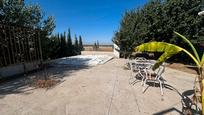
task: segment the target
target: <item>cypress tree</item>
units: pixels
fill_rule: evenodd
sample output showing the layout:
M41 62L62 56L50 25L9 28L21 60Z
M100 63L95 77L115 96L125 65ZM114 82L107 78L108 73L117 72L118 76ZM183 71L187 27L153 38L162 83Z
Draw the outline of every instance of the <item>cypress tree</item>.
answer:
M70 29L68 31L67 40L67 44L70 48L72 45L72 41Z
M67 41L66 32L64 32L64 36L63 36L65 40L66 41Z
M82 38L80 34L79 39L79 50L82 51L83 49L83 47Z
M57 38L60 42L60 34L58 32L57 37Z
M66 56L66 41L63 35L64 34L60 34L60 57L62 57Z
M74 45L76 54L78 54L79 50L79 46L77 36L75 34L75 41Z
M78 39L76 35L75 36L75 47L78 49L79 48Z
M68 29L67 42L67 55L69 56L73 55L73 51L74 49L73 48L71 34L70 29Z

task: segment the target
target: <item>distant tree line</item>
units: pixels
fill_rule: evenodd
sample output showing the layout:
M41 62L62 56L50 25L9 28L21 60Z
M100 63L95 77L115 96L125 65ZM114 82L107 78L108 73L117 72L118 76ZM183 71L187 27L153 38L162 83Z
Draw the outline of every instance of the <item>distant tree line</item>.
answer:
M66 57L76 55L80 55L82 50L83 50L83 45L82 38L80 35L77 39L77 37L75 34L74 43L72 41L74 40L71 38L71 34L70 29L68 29L68 33L66 35L66 32L62 33L58 33L54 35L51 35L49 39L51 40L48 43L48 47L43 50L47 50L44 55L48 57L44 57L45 59L49 58L53 59L62 57Z
M66 56L70 56L80 54L80 51L84 49L83 48L82 38L80 35L79 38L75 37L75 42L73 45L70 30L69 30L67 35L66 36L66 32L62 33L57 33L59 34L53 35L52 33L55 27L55 22L54 17L50 16L46 18L43 14L39 5L33 4L25 4L24 0L0 0L0 22L1 24L10 25L18 27L24 27L41 30L40 32L40 36L42 49L43 59L45 59L52 58L50 59L58 58ZM0 41L0 45L5 43L1 43L1 39ZM17 41L18 39L15 40L20 43L20 41ZM32 35L27 35L30 36Z
M203 53L203 49L200 44L204 42L204 16L198 16L198 12L201 11L201 0L150 0L150 1L143 6L144 7L134 9L126 12L125 13L120 24L120 28L116 32L112 42L116 43L122 51L129 52L133 52L135 47L140 44L145 42L154 41L162 41L170 43L176 44L185 48L189 48L189 46L184 45L185 43L179 38L173 34L173 31L176 31L184 35L199 49L200 53ZM186 61L190 58L182 58ZM186 54L181 54L184 56Z

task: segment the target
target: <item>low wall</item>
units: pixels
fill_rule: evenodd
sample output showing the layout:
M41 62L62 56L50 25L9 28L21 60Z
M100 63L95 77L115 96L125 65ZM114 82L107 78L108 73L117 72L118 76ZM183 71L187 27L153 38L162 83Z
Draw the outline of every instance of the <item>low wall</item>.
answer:
M36 62L32 62L23 64L21 63L22 64L17 64L4 67L0 68L0 78L10 77L16 75L22 74L26 72L32 71L39 68L40 61L34 61Z
M100 45L98 49L96 50L98 51L111 52L113 51L113 46L111 45ZM85 45L84 47L84 51L96 51L93 49L93 45Z
M115 57L120 58L120 51L119 53L120 48L115 44L114 45L114 52L113 50Z

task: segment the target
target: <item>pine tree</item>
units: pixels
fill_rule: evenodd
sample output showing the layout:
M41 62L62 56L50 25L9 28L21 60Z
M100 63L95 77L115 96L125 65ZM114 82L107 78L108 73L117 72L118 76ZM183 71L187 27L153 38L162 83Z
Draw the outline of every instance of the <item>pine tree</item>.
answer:
M68 29L67 42L67 54L68 56L72 56L74 52L73 53L74 48L73 48L71 34L70 29Z
M66 41L67 41L66 32L64 32L64 36L63 36L65 40Z
M54 59L61 57L59 56L60 52L60 41L59 32L58 34L52 35L51 36L49 39L50 39L49 48L48 49L50 50L49 54L49 58Z
M67 43L68 47L71 47L72 45L72 41L70 29L68 30Z
M77 36L75 34L75 41L74 46L76 54L78 54L79 50L79 46Z
M75 47L78 49L79 48L78 39L76 35L75 36Z
M61 43L60 44L60 56L63 57L67 56L66 53L66 42L65 38L63 34L60 34Z
M57 38L60 42L60 34L58 32L57 37Z
M80 34L79 39L79 50L82 51L83 49L83 47L82 38Z

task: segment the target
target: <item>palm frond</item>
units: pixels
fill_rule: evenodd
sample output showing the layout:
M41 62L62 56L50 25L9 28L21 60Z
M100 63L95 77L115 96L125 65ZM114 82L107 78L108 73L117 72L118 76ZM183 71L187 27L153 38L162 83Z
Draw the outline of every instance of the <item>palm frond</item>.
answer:
M159 58L153 68L154 69L158 68L159 66L160 65L168 59L174 55L178 54L179 52L183 51L191 57L198 66L200 66L199 62L196 59L191 53L184 49L176 45L168 43L162 42L148 42L150 43L145 43L140 45L135 48L135 51L138 52L138 51L141 52L159 52L163 53Z
M188 43L193 51L194 54L198 61L199 62L200 62L200 58L195 48L191 42L184 36L180 34L179 33L174 31L175 34L179 36L187 43Z

